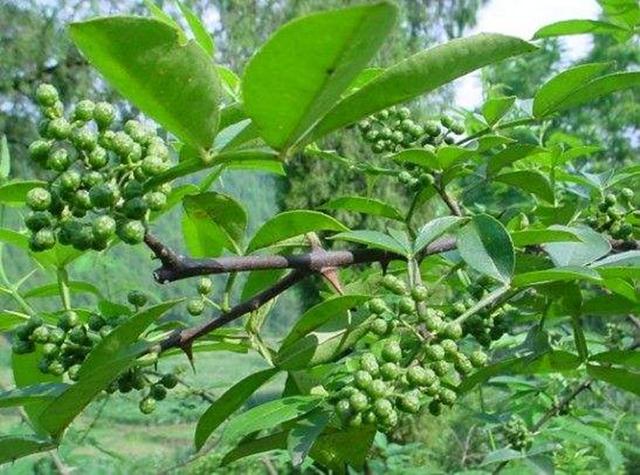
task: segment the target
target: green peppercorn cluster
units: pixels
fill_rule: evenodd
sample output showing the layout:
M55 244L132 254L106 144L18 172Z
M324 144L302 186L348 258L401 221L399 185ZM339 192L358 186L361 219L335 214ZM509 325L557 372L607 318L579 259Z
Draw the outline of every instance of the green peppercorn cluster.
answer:
M526 450L532 445L533 437L527 426L526 422L518 415L513 415L504 427L504 435L506 440L514 450Z
M411 112L407 107L393 108L380 111L357 124L359 129L365 141L371 145L371 149L374 153L397 152L405 149L426 146L438 146L442 144L453 144L455 140L454 135L464 134L465 130L463 125L454 121L450 117L443 115L439 122L432 121L422 124L411 118Z
M139 365L127 371L121 375L106 388L107 393L114 393L118 392L125 394L135 391L142 395L139 405L140 412L147 415L155 411L158 402L166 399L169 390L175 388L178 383L178 377L173 373L159 374L153 371L148 371L144 368L153 364L153 360L157 361L157 355L152 352L143 357Z
M634 203L635 193L629 188L624 188L618 193L609 193L601 200L593 214L586 219L586 223L594 229L600 232L607 232L613 239L630 240L637 238L637 227L634 227L634 223L638 223L640 218L640 211Z
M452 406L457 398L456 389L462 378L487 363L487 355L479 350L467 354L459 347L464 332L458 322L444 320L442 312L426 307L428 292L424 286L417 285L410 289L403 280L389 274L380 281L385 294L369 301L367 305L368 317L368 333L361 340L363 348L346 362L346 376L341 374L341 385L332 397L338 417L348 426L357 426L363 424L375 425L379 430L387 431L396 426L402 414L415 414L426 406L432 414L439 415L443 406Z
M77 103L71 113L66 115L56 89L47 83L37 87L36 99L45 117L39 128L41 138L33 142L29 148L31 158L52 174L47 187L37 187L28 192L26 203L32 211L24 220L31 233L30 246L33 251L43 251L51 248L58 242L63 245L70 245L79 250L105 250L114 236L129 244L137 244L143 240L150 211L160 211L166 206L168 193L172 190L169 185L150 186L149 179L162 173L171 166L169 150L163 139L150 128L135 120L128 120L119 131L115 126L115 109L109 103L84 100Z

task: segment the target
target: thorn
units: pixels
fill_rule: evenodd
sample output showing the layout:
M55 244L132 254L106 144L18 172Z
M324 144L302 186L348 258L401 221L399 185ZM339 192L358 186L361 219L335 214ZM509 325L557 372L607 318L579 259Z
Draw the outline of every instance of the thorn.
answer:
M193 356L192 342L187 342L180 345L180 348L187 357L194 373L197 373L196 369Z
M328 281L338 294L343 295L344 291L336 268L334 267L324 267L319 271L323 278Z

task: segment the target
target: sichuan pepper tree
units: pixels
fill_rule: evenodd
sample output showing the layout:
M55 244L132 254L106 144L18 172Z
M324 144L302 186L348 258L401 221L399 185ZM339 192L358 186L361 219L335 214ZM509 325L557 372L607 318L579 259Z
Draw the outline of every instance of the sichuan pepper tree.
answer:
M4 282L16 308L5 310L1 327L12 336L15 388L0 394L0 406L23 406L34 435L0 437L0 463L57 447L72 421L100 394L138 391L142 413L150 413L180 381L173 373L162 371L164 358L180 349L194 365L207 351L220 351L211 341L224 341L256 351L270 367L243 378L205 408L195 430L195 447L200 450L217 428L229 419L222 436L226 463L259 452L288 448L294 467L310 459L319 466L342 473L347 465L361 469L376 433L392 433L404 419L426 412L435 417L502 375L546 376L569 373L583 378L570 392L563 389L552 402L535 399L525 421L515 406L501 430L505 447L487 458L501 469L510 459L535 459L551 449L534 438L552 417L566 412L574 398L599 380L639 395L638 356L632 333L585 338L585 317L605 314L626 317L637 327L635 285L639 276L640 203L632 188L639 174L635 164L600 175L589 173L590 157L600 150L591 144L550 139L549 121L598 97L640 84L640 72L611 72L611 64L584 64L564 71L541 86L530 103L511 97L491 96L477 113L457 111L420 121L405 104L481 67L536 51L535 43L499 34L479 34L431 48L385 68L367 69L394 25L397 7L387 1L306 16L281 27L256 53L240 76L213 61L215 46L198 19L184 7L194 35L192 40L171 17L153 7L152 18L117 16L70 24L69 33L76 46L107 81L150 119L119 121L111 104L86 99L65 110L54 87L43 83L33 93L41 112L40 138L30 145L30 156L43 170L46 181L8 181L8 150L3 146L1 201L27 208L21 230L2 229L2 241L26 252L37 266L55 275L55 282L35 292L59 293L61 308L46 312L31 304L19 284ZM286 174L287 161L295 153L309 160L332 160L365 176L372 185L383 179L404 191L412 204L405 210L377 199L374 185L367 196L338 196L319 209L286 210L268 220L251 236L246 235L248 211L237 200L214 189L222 173L230 168ZM159 265L140 276L165 284L193 278L195 289L190 298L149 305L145 294L131 291L125 305L100 301L95 308L77 308L72 297L88 284L70 281L68 270L84 252L106 253L119 244L147 246ZM316 274L324 279L323 301L302 313L275 348L260 333L276 297ZM592 31L629 39L638 20L633 11L611 23L570 22L545 27L537 37ZM171 249L153 231L153 221L175 206L183 207L182 227L186 250ZM323 137L352 127L369 149L367 159L355 159L321 147ZM282 372L287 378L280 397L236 414L252 394ZM367 214L385 220L379 229L349 229L331 214L337 211ZM415 212L439 200L447 211L426 222L417 221ZM228 276L223 301L212 301L210 275ZM162 319L171 310L202 318L193 324ZM485 199L469 203L465 196L483 188Z

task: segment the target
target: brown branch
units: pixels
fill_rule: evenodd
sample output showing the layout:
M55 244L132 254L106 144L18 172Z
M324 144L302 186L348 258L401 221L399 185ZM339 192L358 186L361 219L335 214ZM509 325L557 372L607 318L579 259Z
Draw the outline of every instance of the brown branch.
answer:
M452 215L462 217L463 213L458 203L447 193L445 188L441 185L436 185L435 188L439 195L443 201L447 206L451 212Z
M160 283L166 283L201 275L207 275L258 270L293 269L314 272L321 272L328 268L336 268L365 263L379 262L385 264L392 260L405 260L404 256L378 249L367 249L326 251L322 249L316 249L304 254L290 255L264 255L232 256L207 259L194 259L177 254L151 234L147 234L144 241L163 265L154 271L154 278ZM431 243L423 252L421 257L444 252L454 249L456 244L455 238L442 238Z
M183 349L190 356L191 346L195 340L204 335L251 312L255 311L265 304L311 274L307 271L296 269L270 287L251 298L233 307L228 311L223 313L217 318L187 329L175 331L159 344L162 351L175 347Z

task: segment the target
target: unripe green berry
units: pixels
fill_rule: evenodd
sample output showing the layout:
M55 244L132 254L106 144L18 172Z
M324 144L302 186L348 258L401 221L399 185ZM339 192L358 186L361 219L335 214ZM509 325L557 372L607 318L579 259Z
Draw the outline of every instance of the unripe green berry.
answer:
M375 298L373 299L372 299L368 302L369 310L374 313L379 315L382 314L388 310L388 309L383 299L379 298Z
M425 386L430 384L430 375L427 370L418 365L410 366L407 372L407 379L410 385L415 386Z
M384 380L394 380L398 378L400 374L400 370L397 364L390 362L388 362L383 364L380 368L380 374Z
M92 120L94 115L95 105L91 100L83 100L78 102L74 110L73 115L74 120L77 120L85 122Z
M52 361L47 368L49 373L55 376L60 376L64 374L65 370L64 366L60 361L56 360Z
M31 158L35 161L40 162L47 159L50 150L52 146L52 142L44 140L36 140L29 145L29 153Z
M436 374L437 375L441 377L444 376L449 373L451 369L451 365L447 362L443 360L440 360L435 362L431 364L431 368Z
M450 338L454 340L458 340L462 337L463 333L462 327L459 323L453 322L449 322L451 323L446 324L443 330L443 336Z
M418 285L411 290L411 295L413 299L417 302L425 301L427 299L428 295L428 291L425 286L421 285Z
M148 155L142 162L142 170L146 176L155 176L160 174L167 170L169 166L163 159L155 155Z
M197 288L198 293L202 295L206 295L210 294L213 288L213 284L212 280L206 277L203 277L199 280Z
M93 117L96 123L101 130L109 126L114 121L115 117L115 108L110 104L106 102L98 102L95 106L93 113Z
M197 316L201 315L204 311L205 306L203 300L201 299L194 299L190 300L187 306L187 310L189 314L193 316Z
M54 328L49 330L49 342L50 342L57 345L62 343L64 341L65 337L65 333L63 329L59 328Z
M123 212L128 218L133 219L143 219L148 211L147 205L144 199L140 197L136 197L138 198L133 198L125 202L123 206Z
M47 126L47 132L50 137L60 140L65 140L70 136L72 129L70 124L63 118L55 118L50 121Z
M81 250L87 250L91 248L93 244L93 235L91 226L85 225L81 225L77 232L71 236L70 241L71 245L76 249Z
M368 372L374 377L378 375L379 371L379 365L375 356L371 353L364 353L360 358L360 366L363 370Z
M376 415L382 418L387 418L393 411L393 404L387 399L383 398L379 398L375 400L373 406L373 410Z
M36 232L42 229L50 227L52 224L52 219L49 213L45 212L31 212L25 219L25 224L28 229L33 232Z
M97 136L92 130L87 127L80 127L74 129L71 134L71 140L73 144L78 150L85 151L92 151L97 145Z
M74 192L80 187L81 183L81 176L77 171L73 170L67 170L59 176L58 180L61 188L63 192Z
M104 168L108 164L109 160L108 153L104 148L100 146L96 146L90 153L88 157L88 164L92 169L97 170Z
M353 415L352 414L351 407L350 403L348 399L340 399L336 404L336 412L339 418L344 421Z
M627 200L627 201L632 199L634 196L634 192L632 189L628 188L623 188L621 191L621 196L622 194L623 198Z
M42 348L42 353L45 357L52 358L56 357L59 353L59 346L53 343L45 343Z
M359 388L364 390L370 385L373 380L371 374L364 370L358 370L354 375L354 384Z
M450 406L454 404L457 398L457 394L452 390L447 388L441 388L438 394L438 397L439 401L446 405Z
M409 118L411 114L410 109L409 109L406 107L402 107L398 109L397 114L398 118L403 119L407 119Z
M178 379L174 374L170 373L164 375L163 376L160 381L160 382L164 387L168 389L172 389L176 387L178 383Z
M26 199L26 203L28 207L35 211L44 211L48 209L51 203L51 194L45 189L40 187L36 187L31 189L27 194Z
M104 183L91 188L90 192L90 196L93 206L100 209L103 208L107 208L113 206L118 201L120 194L118 187L113 183Z
M42 110L44 116L49 119L61 118L64 114L64 106L61 101L57 101L52 105L47 107Z
M351 409L355 412L362 412L368 407L369 401L366 395L360 392L352 394L349 400L350 405Z
M425 348L425 354L430 361L439 361L444 359L445 355L445 351L441 345L435 344L431 344Z
M382 356L385 361L390 362L398 362L402 357L402 350L398 341L396 340L388 340L384 345L382 351Z
M127 296L127 301L132 305L136 307L143 307L147 304L148 300L147 296L144 292L138 291L130 291Z
M419 412L421 406L420 401L418 396L415 392L411 392L400 397L398 403L400 409L411 414L415 414Z
M37 88L35 94L36 99L39 105L46 107L52 106L58 101L59 97L57 89L53 86L49 84L40 84Z
M370 327L371 331L375 334L379 336L383 336L387 334L389 327L388 323L382 318L377 318L372 321Z
M458 347L454 340L449 339L445 339L440 342L440 345L444 351L447 356L452 356L457 354L458 352Z
M139 408L140 412L146 415L150 414L155 411L156 407L156 400L151 397L145 397L147 398L142 399L139 405Z
M45 167L54 171L61 172L65 172L69 167L71 162L68 154L67 150L63 149L58 149L53 152L49 157L46 162Z
M474 367L481 367L487 364L488 358L487 354L480 350L478 350L473 352L470 356L470 361Z
M51 229L47 228L43 228L38 231L32 235L29 241L29 246L32 251L37 252L45 251L54 247L56 242L55 234Z
M35 351L35 347L34 342L21 340L17 340L12 343L12 352L17 355L22 355L31 353Z
M49 331L47 327L45 326L41 326L33 330L32 337L33 342L42 344L47 343L47 342L49 338Z
M379 379L374 379L370 384L367 389L368 394L375 399L387 396L389 392L389 388L387 386L383 381Z
M139 197L143 195L144 189L143 184L136 180L131 180L124 186L122 194L124 198L128 200L134 198Z
M416 312L415 303L413 299L409 297L402 297L399 301L399 307L400 313L407 314L412 314Z
M111 238L114 234L116 230L116 222L110 216L106 215L102 215L95 219L95 220L92 224L92 230L94 238L100 240L107 240Z
M150 396L157 401L161 401L165 399L167 395L167 390L163 385L159 384L155 384L150 387Z
M167 199L166 195L158 191L147 193L144 197L145 201L150 210L155 211L161 211L166 207L167 203Z
M611 193L609 194L607 194L604 199L604 202L609 208L617 203L617 199L615 195Z

